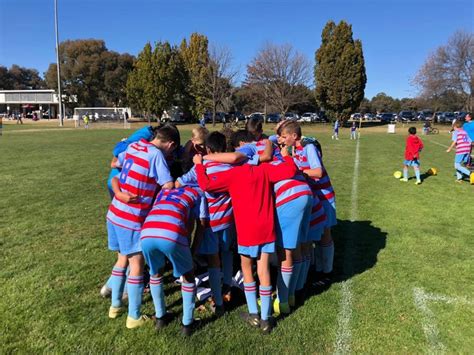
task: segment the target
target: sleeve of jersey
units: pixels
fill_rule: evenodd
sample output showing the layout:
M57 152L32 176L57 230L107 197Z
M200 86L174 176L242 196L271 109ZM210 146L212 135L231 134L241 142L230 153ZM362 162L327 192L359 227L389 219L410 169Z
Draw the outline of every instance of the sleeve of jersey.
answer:
M188 172L177 179L180 184L184 186L197 186L198 184L196 170L195 166L193 166L189 172Z
M278 144L278 136L276 135L272 135L267 138L274 144Z
M310 144L305 147L307 155L308 162L310 166L310 169L314 169L321 168L322 166L320 159L316 150L316 147L312 144Z
M195 209L194 212L195 217L201 219L209 219L209 211L207 201L207 199L201 193L200 197L196 203Z
M205 168L201 163L195 166L196 169L197 179L199 186L203 191L212 192L227 192L229 188L232 181L232 169L225 171L213 174L210 176L207 175Z
M150 168L150 177L155 178L159 185L164 185L165 183L173 181L169 170L168 165L162 153L158 150L152 161Z
M259 157L258 152L255 146L251 144L247 144L243 146L236 149L236 152L242 153L242 154L246 155L247 159L246 163L252 165L258 165L259 161Z
M293 161L292 157L286 156L283 163L277 165L267 164L261 166L266 168L269 178L270 182L275 183L279 181L292 178L297 172L297 168Z
M121 153L117 156L117 158L116 167L119 168L123 167L124 162L126 153L125 151Z

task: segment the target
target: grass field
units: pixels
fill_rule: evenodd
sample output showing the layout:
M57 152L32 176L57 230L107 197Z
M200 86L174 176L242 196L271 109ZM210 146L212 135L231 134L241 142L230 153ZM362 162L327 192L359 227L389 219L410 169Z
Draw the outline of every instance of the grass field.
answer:
M435 166L440 174L426 179L422 185L400 182L392 177L393 172L401 168L406 128L398 127L395 135L386 134L383 128L363 130L359 143L349 140L349 131L343 128L340 141L331 141L328 126L304 127L304 134L317 136L323 145L325 162L337 194L338 226L334 229L337 281L327 290L311 297L289 317L281 321L270 336L264 336L241 323L238 314L243 305L215 321L208 312L199 314L206 322L205 326L188 340L178 336L180 322L176 321L158 335L151 326L130 331L125 328L125 316L114 321L107 318L109 301L99 297L99 289L110 273L115 255L107 250L105 218L109 200L106 185L112 146L129 132L120 129L57 130L15 126L4 124L0 144L0 283L0 341L2 353L74 352L89 353L109 352L236 353L322 353L343 352L366 353L412 353L431 352L470 353L474 347L474 250L473 232L474 212L474 185L454 183L453 155L445 153L449 140L448 133L425 137L425 148L421 155L422 171ZM180 312L181 305L179 289L169 281L167 303L173 311ZM146 295L143 312L153 313L152 301ZM182 141L189 139L189 127L182 127Z

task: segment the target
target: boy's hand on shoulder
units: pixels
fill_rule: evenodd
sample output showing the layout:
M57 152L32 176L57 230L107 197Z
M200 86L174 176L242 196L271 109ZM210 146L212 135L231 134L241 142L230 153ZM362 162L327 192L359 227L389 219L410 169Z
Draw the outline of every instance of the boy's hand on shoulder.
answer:
M115 197L120 200L126 203L138 203L139 201L139 199L137 195L132 194L125 192L120 191L115 194Z
M197 154L196 155L195 154L193 158L193 162L195 165L199 165L202 164L203 159L202 156L203 155Z

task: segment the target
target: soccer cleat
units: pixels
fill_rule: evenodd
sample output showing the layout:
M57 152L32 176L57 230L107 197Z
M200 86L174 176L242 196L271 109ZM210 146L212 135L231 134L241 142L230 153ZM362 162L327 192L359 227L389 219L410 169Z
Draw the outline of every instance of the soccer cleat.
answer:
M102 298L107 298L111 296L112 292L112 289L107 286L107 284L104 284L101 289L100 292L100 296L104 297Z
M474 173L473 171L470 175L470 184L473 185L474 185Z
M109 318L114 319L115 319L121 315L124 311L124 308L122 307L110 307L109 310L109 315L108 313Z
M290 308L289 303L281 303L279 299L277 298L276 298L273 304L273 308L274 314L284 316L286 316L290 314Z
M462 179L458 179L454 181L457 183L462 183L463 182Z
M241 319L253 327L257 328L260 327L260 319L258 314L251 314L247 312L241 312L240 315Z
M149 319L146 315L142 315L137 319L135 319L129 316L127 316L126 326L128 329L132 329L140 327L144 325Z
M408 182L408 179L406 178L401 178L400 181L404 182Z
M289 306L291 307L295 307L296 302L295 299L295 295L290 295L288 299Z
M422 182L421 181L417 181L416 180L415 185L421 185Z
M211 305L211 307L210 307L213 314L217 316L215 317L220 317L224 315L225 313L225 309L224 305L220 305L220 306L213 304L215 305Z
M271 317L266 320L260 320L260 327L261 331L265 334L270 334L274 327L274 322L272 317Z
M167 326L172 320L175 314L169 312L165 313L166 314L160 318L156 318L155 323L155 328L157 331Z
M184 336L188 337L192 335L200 326L201 324L201 320L199 319L194 319L192 323L188 325L183 325L181 331Z

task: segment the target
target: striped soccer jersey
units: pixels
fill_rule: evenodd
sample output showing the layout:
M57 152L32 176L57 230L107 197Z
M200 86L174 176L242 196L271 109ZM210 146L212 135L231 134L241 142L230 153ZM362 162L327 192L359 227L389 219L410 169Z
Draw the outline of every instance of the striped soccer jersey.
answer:
M162 190L158 195L152 208L143 224L141 232L140 239L154 238L167 240L185 246L189 246L190 242L188 237L190 233L188 232L187 225L191 215L197 218L201 217L203 202L201 189L194 187L182 187L175 189L170 189Z
M231 227L234 222L233 212L230 195L227 193L213 193L205 192L205 196L207 201L209 210L210 226L213 232L217 232ZM232 165L209 161L204 161L203 164L206 169L206 172L208 176L231 169ZM190 186L198 186L196 171L194 166L189 172L178 178L179 184Z
M461 129L456 131L456 154L459 155L469 154L471 150L471 141L465 130Z
M114 224L127 229L134 230L140 230L143 222L145 218L152 206L153 200L160 186L168 182L172 181L166 160L160 150L152 144L143 140L130 144L126 151L118 156L118 163L122 166L122 170L119 176L119 184L121 191L139 196L139 202L135 203L126 203L114 197L110 205L107 215L107 219Z

